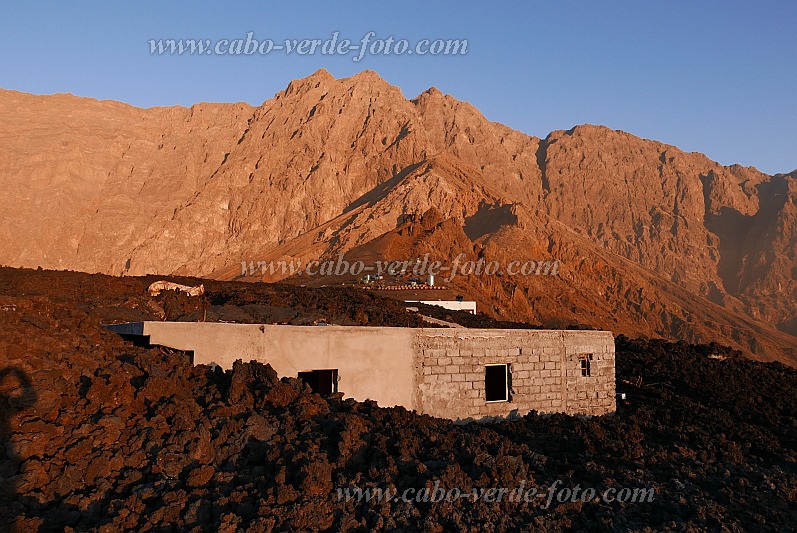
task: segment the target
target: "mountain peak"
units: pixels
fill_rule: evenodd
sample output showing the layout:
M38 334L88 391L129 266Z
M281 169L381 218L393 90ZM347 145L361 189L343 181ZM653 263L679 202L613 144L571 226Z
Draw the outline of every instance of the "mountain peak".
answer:
M400 91L400 89L392 85L379 75L376 71L370 70L364 70L356 74L347 78L340 79L339 81L345 83L349 86L377 87L395 89Z
M312 89L327 85L337 80L326 69L321 68L305 78L291 81L283 92L282 96L288 96L299 93L304 93Z
M378 81L385 82L384 78L382 78L375 70L366 69L352 76L348 79L360 81Z
M335 81L335 77L324 68L322 67L309 76L305 78L305 80L324 81Z
M445 98L444 92L443 94L436 86L432 86L420 94L411 101L415 104L422 104L431 101L435 101L440 100Z

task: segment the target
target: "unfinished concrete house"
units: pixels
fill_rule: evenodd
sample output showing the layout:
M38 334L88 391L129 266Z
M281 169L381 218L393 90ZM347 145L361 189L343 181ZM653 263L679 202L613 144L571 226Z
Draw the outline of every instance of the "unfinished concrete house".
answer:
M607 331L458 329L327 326L306 326L172 322L139 322L105 327L130 338L138 338L144 342L193 352L194 364L218 365L228 370L236 359L269 363L280 376L301 377L316 391L326 395L338 392L360 401L370 399L385 407L400 406L434 416L458 420L521 416L532 410L578 414L599 415L615 411L615 350L613 335Z

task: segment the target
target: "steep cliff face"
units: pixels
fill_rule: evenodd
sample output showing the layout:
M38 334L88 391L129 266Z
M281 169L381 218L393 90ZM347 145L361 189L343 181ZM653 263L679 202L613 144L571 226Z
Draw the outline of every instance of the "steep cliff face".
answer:
M369 243L383 242L401 228L406 215L421 215L433 208L441 224L423 230L424 240L401 246L433 252L446 259L455 249L507 261L530 258L557 258L562 265L559 278L514 277L458 279L493 314L515 319L581 322L629 333L722 341L763 357L790 357L797 342L797 173L768 176L752 168L724 167L701 155L599 126L580 126L539 139L486 120L477 109L433 88L410 100L372 71L337 80L324 70L295 82L257 108L242 104L200 104L189 108L140 108L61 95L41 97L0 90L0 204L5 222L0 229L0 264L123 274L168 273L237 277L241 262L286 257L306 259L369 250Z
M244 131L252 108L242 104L200 104L189 108L138 109L114 102L101 102L64 95L41 97L0 90L0 185L4 192L0 200L5 223L0 228L3 245L0 251L0 263L13 265L121 273L132 252L144 239L148 229L158 227L207 184Z
M156 227L132 257L130 273L140 273L156 269L176 270L191 263L183 272L205 274L238 260L239 256L276 245L319 226L355 206L391 190L391 183L408 193L397 212L422 212L435 200L434 195L409 194L410 182L418 179L435 181L433 176L417 177L416 169L444 156L456 164L480 169L478 185L485 185L486 177L498 193L521 189L515 184L503 181L504 176L519 176L524 166L535 165L535 139L488 122L474 108L432 89L411 102L405 99L398 88L391 86L373 72L366 71L350 79L336 80L323 70L308 78L294 83L256 110L249 122L248 129L210 182L162 228ZM371 236L395 227L395 216L388 227L369 228L366 233ZM461 206L451 206L461 211L460 219L471 212ZM441 193L450 185L439 184ZM473 171L464 178L470 183ZM525 170L533 175L532 166ZM507 147L500 147L505 138Z

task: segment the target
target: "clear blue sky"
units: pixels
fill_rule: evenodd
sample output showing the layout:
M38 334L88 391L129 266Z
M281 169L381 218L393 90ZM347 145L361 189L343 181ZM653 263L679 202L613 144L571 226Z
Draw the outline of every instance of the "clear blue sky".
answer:
M432 85L476 106L490 119L537 136L583 123L602 124L708 155L723 164L753 165L768 173L794 171L797 162L797 2L686 1L658 2L563 1L535 2L276 2L71 2L8 2L0 12L0 87L41 94L61 92L126 102L139 106L191 104L203 101L244 101L259 105L292 81L323 67L339 78L367 69L375 70L411 98ZM283 54L275 51L265 56L151 56L147 40L163 38L242 39L251 31L256 39L329 38L334 31L356 42L370 30L383 39L459 38L468 40L469 52L464 56L366 56L358 63L349 56Z

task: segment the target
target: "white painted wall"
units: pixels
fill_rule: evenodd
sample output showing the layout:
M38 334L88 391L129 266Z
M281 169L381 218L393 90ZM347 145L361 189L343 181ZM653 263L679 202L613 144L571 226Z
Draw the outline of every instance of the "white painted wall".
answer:
M475 315L476 313L476 301L454 301L432 300L428 301L404 301L407 303L419 303L429 305L434 305L442 307L446 309L465 311Z

